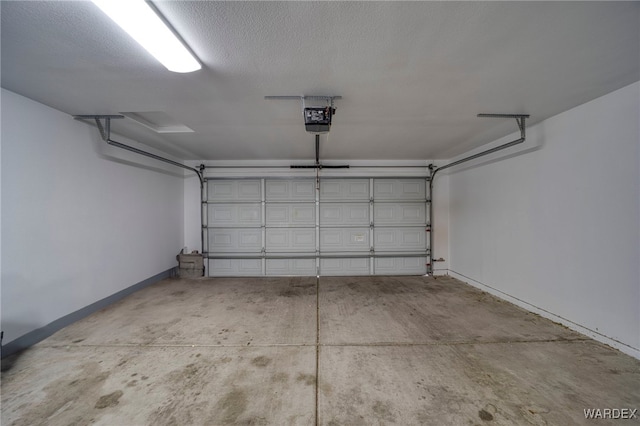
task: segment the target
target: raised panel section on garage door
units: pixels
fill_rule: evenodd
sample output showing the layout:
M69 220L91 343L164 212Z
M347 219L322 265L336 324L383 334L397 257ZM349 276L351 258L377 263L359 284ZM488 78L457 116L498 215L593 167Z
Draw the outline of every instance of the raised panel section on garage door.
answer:
M207 268L209 276L258 276L262 275L262 259L209 259Z
M311 259L289 259L285 258L281 259L266 259L266 275L296 275L309 276L316 275L316 262L315 258Z
M370 233L369 228L360 227L362 228L324 228L320 229L320 250L322 253L341 252L369 252L370 248Z
M371 236L370 225L371 220L370 189L370 179L341 179L330 178L321 180L319 198L320 202L319 213L319 246L321 257L319 264L321 276L368 275L371 267L370 262ZM363 255L368 257L350 257Z
M263 219L263 179L206 179L206 214L205 243L209 258L207 262L207 276L256 276L263 275L263 266L262 251L264 246Z
M396 203L374 203L374 225L391 225L396 226L419 225L426 226L426 207L425 203L414 202L408 203L394 202Z
M266 227L314 227L316 222L315 218L316 208L315 203L270 203L266 205Z
M373 185L373 247L377 257L375 258L373 268L375 274L390 275L413 275L426 273L426 256L428 252L427 215L427 181L423 178L389 179L375 178Z
M262 230L259 228L216 228L208 230L210 253L260 253L263 247L262 238Z
M321 201L320 208L320 227L354 226L363 225L368 226L370 222L369 215L369 203L329 203L323 204Z
M265 182L265 199L267 202L272 201L315 201L315 181L312 179L267 179Z
M316 249L316 184L314 179L265 179L265 248L267 256L265 274L270 275L316 275L316 261L315 257ZM296 258L301 256L313 256L313 258ZM275 255L282 258L269 258Z
M207 223L209 227L250 227L261 226L261 203L241 203L237 204L227 203L208 204L208 221Z
M423 252L427 249L426 240L426 233L424 227L406 228L402 227L398 228L390 227L376 227L374 230L374 245L376 252Z
M331 178L321 180L320 189L320 201L369 201L370 196L369 183L369 179L336 179Z
M294 253L298 252L315 253L316 242L315 239L316 235L315 228L272 228L266 230L266 253L279 252L290 252Z
M260 179L245 180L208 180L207 191L208 201L216 202L225 201L261 201L261 183Z
M378 179L374 179L374 200L379 201L399 201L403 200L422 201L426 199L426 179Z
M370 275L370 258L323 258L320 262L320 274L323 276L354 276L361 275L359 276Z
M375 265L374 267L375 271L375 275L422 275L426 273L426 257L400 257L396 258L390 257L384 257L374 259Z

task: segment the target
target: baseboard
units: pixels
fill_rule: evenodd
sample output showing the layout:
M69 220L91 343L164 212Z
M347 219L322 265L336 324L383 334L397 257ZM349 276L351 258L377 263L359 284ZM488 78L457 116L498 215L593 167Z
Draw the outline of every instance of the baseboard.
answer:
M56 332L69 325L92 314L93 313L114 303L135 292L166 278L175 275L174 270L176 268L171 268L100 300L62 317L40 328L34 330L2 346L1 351L1 358L4 358L34 345L52 335Z
M637 359L640 359L640 349L633 347L576 323L551 312L510 295L502 291L461 274L449 269L448 273L450 276L489 293L499 298L507 301L522 308L563 325L588 337L612 347L620 351Z

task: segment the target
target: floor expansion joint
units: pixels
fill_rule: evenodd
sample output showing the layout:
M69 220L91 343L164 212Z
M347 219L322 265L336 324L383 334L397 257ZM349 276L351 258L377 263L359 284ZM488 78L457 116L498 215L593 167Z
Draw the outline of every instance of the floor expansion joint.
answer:
M444 346L477 345L517 344L538 343L579 343L591 341L593 339L585 338L577 338L573 339L544 339L501 341L462 341L440 342L378 342L356 343L352 342L346 343L321 343L318 341L315 343L287 344L256 344L252 345L232 344L228 345L190 344L95 344L73 344L41 345L40 348L62 348L66 349L75 348L183 348L267 348L290 347L316 347L316 373L318 373L319 353L319 347L401 347L424 346Z

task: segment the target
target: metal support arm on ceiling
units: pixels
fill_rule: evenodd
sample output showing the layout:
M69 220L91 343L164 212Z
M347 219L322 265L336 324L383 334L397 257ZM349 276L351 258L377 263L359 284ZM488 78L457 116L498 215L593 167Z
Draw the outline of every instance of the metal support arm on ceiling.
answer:
M110 138L111 128L111 119L123 119L124 115L76 115L72 118L79 120L94 120L102 138L107 144L154 159L194 172L198 176L201 187L204 185L202 170L202 166L198 169L190 167L178 162L149 152L115 141ZM104 120L104 126L103 124L101 120Z
M433 164L429 165L431 172L429 183L429 192L431 199L429 206L429 215L431 227L431 232L429 233L430 243L429 265L430 270L429 273L433 276L434 242L434 218L433 213L434 207L433 184L435 176L438 172L469 161L497 152L524 142L526 138L526 127L525 120L531 116L528 114L478 114L477 116L483 118L515 118L520 132L520 138L515 140L464 158L452 162L439 167L434 167Z

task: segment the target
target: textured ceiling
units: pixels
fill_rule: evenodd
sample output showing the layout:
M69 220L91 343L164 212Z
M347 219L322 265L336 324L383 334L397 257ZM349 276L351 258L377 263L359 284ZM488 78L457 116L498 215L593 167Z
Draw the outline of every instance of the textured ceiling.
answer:
M322 137L322 159L434 159L451 157L515 131L515 121L475 118L481 112L530 113L530 125L640 79L640 2L193 2L189 1L155 2L157 8L202 61L203 70L188 74L170 73L89 2L1 1L1 86L70 114L112 114L120 112L160 112L191 129L192 133L157 133L128 119L115 122L113 130L184 159L313 159L313 135L304 131L300 101L264 100L265 95L342 95L328 138Z

